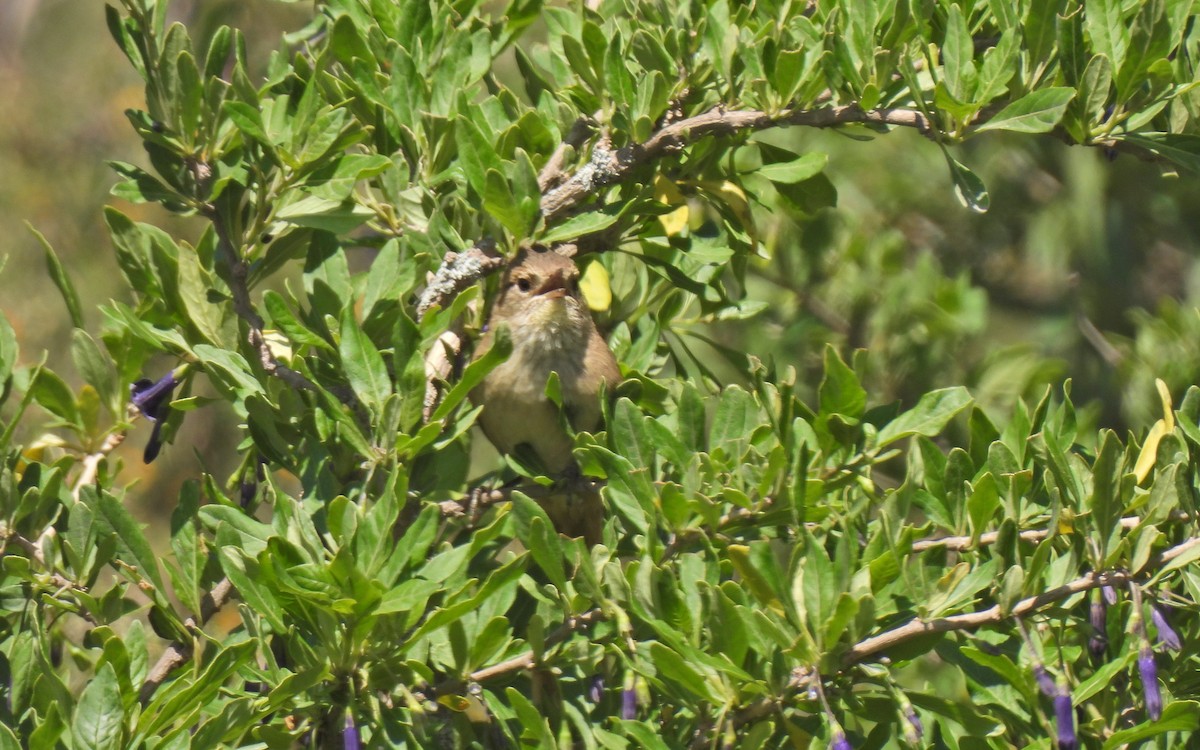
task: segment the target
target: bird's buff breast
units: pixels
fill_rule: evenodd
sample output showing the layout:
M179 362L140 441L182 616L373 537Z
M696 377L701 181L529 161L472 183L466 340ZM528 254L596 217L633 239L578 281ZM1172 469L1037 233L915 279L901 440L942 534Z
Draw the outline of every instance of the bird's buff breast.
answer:
M575 429L590 430L597 426L601 414L596 394L582 394L579 381L584 367L579 355L586 347L570 341L570 332L549 330L550 325L534 329L513 332L514 347L509 359L490 373L480 387L477 402L487 404L480 416L481 427L501 452L511 452L521 443L528 443L551 471L563 471L571 462L571 442L563 431L557 406L546 397L545 388L551 372L558 374L564 405L568 407Z

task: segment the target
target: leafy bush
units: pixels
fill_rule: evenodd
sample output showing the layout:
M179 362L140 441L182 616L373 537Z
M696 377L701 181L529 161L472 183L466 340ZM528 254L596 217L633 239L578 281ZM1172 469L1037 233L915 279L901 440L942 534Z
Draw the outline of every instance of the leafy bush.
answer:
M1025 401L1026 386L1047 380L1045 364L1008 361L1009 393L982 407L960 383L971 374L954 358L983 327L982 293L892 232L871 237L835 226L826 154L798 143L793 128L838 128L855 137L914 128L943 162L966 209L986 212L992 199L955 145L992 130L1039 135L1196 169L1194 74L1200 39L1190 2L716 2L574 4L326 0L257 72L240 33L221 26L202 45L168 17L166 0L126 0L108 12L110 32L146 83L145 108L126 113L145 145L149 169L118 162L115 196L197 218L200 231L188 239L107 208L110 239L135 302L105 304L100 331L88 333L69 271L45 248L75 330L70 352L84 384L76 389L44 365L19 365L16 334L0 319L4 533L1 745L40 747L398 746L767 747L780 746L1117 747L1146 740L1177 747L1198 729L1196 511L1200 391L1188 390L1178 409L1159 380L1152 427L1127 436L1081 426L1068 386ZM500 359L468 357L486 312L490 273L525 242L570 246L584 269L585 289L626 377L607 405L604 431L574 436L583 473L601 481L608 517L600 546L557 535L537 501L552 483L512 456L500 464L472 450L470 390ZM225 408L237 418L234 472L187 477L171 505L169 552L155 549L125 505L138 491L113 453L142 419L152 423L143 458L182 448L176 430L195 410ZM1157 352L1189 338L1195 317L1174 310L1136 323L1145 367L1127 376L1150 391ZM784 343L790 359L758 359L739 344L757 326ZM49 416L30 440L34 403Z

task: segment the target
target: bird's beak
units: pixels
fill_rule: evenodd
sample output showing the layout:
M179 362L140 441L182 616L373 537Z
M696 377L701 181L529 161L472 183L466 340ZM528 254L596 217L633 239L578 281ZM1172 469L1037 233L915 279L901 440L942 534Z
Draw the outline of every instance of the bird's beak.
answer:
M561 270L556 270L550 275L536 291L535 294L549 299L556 299L566 296L568 292L568 282Z

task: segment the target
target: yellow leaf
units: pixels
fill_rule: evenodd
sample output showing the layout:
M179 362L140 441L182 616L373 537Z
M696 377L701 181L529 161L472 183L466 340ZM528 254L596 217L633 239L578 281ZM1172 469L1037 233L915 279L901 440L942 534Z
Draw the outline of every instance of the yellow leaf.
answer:
M654 197L656 201L669 205L678 205L686 202L686 198L679 190L675 183L660 174L655 177L654 188Z
M658 216L658 219L662 225L665 233L669 236L675 236L681 234L688 225L690 217L689 207L685 204L666 214Z
M611 306L612 296L609 274L603 264L594 260L585 269L580 280L580 290L588 306L592 311L601 312L608 310Z
M491 721L491 717L485 704L476 695L468 694L468 706L465 712L468 719L474 723L487 723Z
M1163 380L1156 378L1155 383L1162 403L1163 411L1163 420L1165 424L1165 431L1169 433L1174 431L1175 425L1172 400L1169 389Z
M1134 472L1138 483L1142 483L1149 474L1156 462L1158 446L1163 436L1169 433L1164 420L1159 419L1152 427L1147 435L1144 443L1135 464Z
M674 210L658 217L667 236L679 235L688 225L690 213L686 198L674 183L661 175L655 177L654 190L655 200L669 206L679 206Z
M1075 525L1075 514L1068 508L1063 508L1060 513L1057 523L1057 533L1061 535L1067 535L1073 532Z
M292 351L289 340L285 335L274 329L263 329L263 338L273 356L277 359L288 361L292 356Z
M734 215L741 226L748 234L756 250L760 249L760 245L750 205L743 190L735 183L728 181L705 180L698 183L700 187L727 206Z
M466 697L452 694L437 697L437 703L456 712L464 712L469 708L470 704L469 700Z

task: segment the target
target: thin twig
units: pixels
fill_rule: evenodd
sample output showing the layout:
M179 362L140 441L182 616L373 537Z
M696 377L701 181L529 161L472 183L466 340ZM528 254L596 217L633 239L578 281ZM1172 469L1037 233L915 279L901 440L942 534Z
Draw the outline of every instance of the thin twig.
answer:
M215 207L207 206L203 212L212 224L216 233L218 254L227 272L226 280L230 289L234 311L248 326L247 340L258 354L261 365L268 375L279 378L293 388L317 392L317 386L301 374L278 361L267 342L263 332L265 323L254 307L248 289L248 265L240 256L224 222Z
M79 502L80 497L83 487L95 483L100 465L110 453L118 447L125 439L127 435L126 431L120 430L109 434L96 451L88 454L82 459L81 464L83 468L72 489L72 496L75 502Z
M611 150L605 139L593 146L591 160L563 180L560 161L584 127L578 121L539 175L539 185L543 192L540 208L547 222L552 223L591 197L599 188L615 184L627 178L635 168L704 138L772 127L803 126L823 128L849 124L912 127L925 134L933 133L932 125L921 111L901 109L863 110L856 105L824 106L808 110L794 110L775 115L753 110L728 110L718 107L696 116L668 122L645 142ZM469 250L448 254L417 303L417 314L420 318L434 305L443 305L460 291L503 266L504 260L493 255L494 244L485 239Z
M147 704L157 689L167 678L172 671L187 661L192 655L194 643L175 642L168 647L149 671L140 691L139 697L142 704ZM228 578L223 578L203 597L198 620L190 617L184 623L189 630L198 629L226 604L233 592L233 587Z
M476 487L468 491L465 497L459 500L448 500L438 503L443 517L468 517L475 519L486 508L511 500L513 492L520 492L532 499L539 500L552 496L561 491L555 487L537 484L522 484L497 488ZM603 483L587 478L580 479L591 483L590 489L597 492Z
M460 324L457 320L451 327L441 333L425 355L425 369L426 387L423 405L423 421L428 422L437 408L441 393L439 384L445 382L451 375L462 351L464 342Z
M910 640L929 634L976 629L984 625L1000 622L1011 617L1023 617L1076 594L1105 585L1118 585L1134 579L1134 574L1127 571L1092 572L1049 591L1021 600L1006 611L999 604L980 611L927 620L916 619L894 629L861 641L842 656L843 667L848 667ZM1200 537L1194 537L1160 554L1149 566L1157 567L1183 554L1200 544Z
M1129 571L1109 571L1090 573L1049 591L1019 601L1008 610L1004 610L998 605L979 611L925 621L917 619L879 635L863 640L842 655L841 666L845 669L906 642L926 635L963 630L973 630L1011 618L1027 617L1043 608L1079 593L1102 586L1122 584L1135 578ZM740 727L775 712L785 700L778 696L767 696L739 709L733 719L734 727ZM1150 567L1158 567L1200 545L1200 537L1194 537L1162 553L1150 563Z
M516 672L531 669L537 665L536 655L530 650L497 664L474 671L462 679L453 678L445 681L437 686L436 690L439 695L453 692L464 683L482 682L504 676ZM596 608L579 615L571 616L545 639L544 649L548 649L563 641L572 634L606 618L602 609Z
M40 545L18 533L10 531L4 537L5 543L11 542L17 545L28 557L40 567L45 569L51 583L57 588L86 594L88 591L87 587L78 584L55 571L47 562ZM82 611L79 615L92 622L90 614ZM4 550L0 548L0 554Z
M1103 360L1111 367L1118 367L1123 363L1124 355L1106 339L1104 335L1086 315L1080 314L1077 318L1077 325L1084 338L1096 351Z
M541 202L542 213L549 223L588 198L599 188L622 181L636 168L669 152L675 152L703 138L776 127L803 126L822 128L851 124L912 127L925 134L934 132L931 124L922 112L905 109L886 109L864 110L856 104L786 111L777 115L755 110L728 110L718 107L695 116L670 123L659 130L643 143L630 145L614 150L594 147L591 162L582 167L559 187L545 194Z
M578 150L595 129L595 117L580 117L575 121L565 137L544 165L538 176L539 190L544 193L548 190L557 186L568 177L564 170L564 162L569 151Z
M418 303L416 311L419 319L423 318L429 310L436 306L443 306L457 294L486 275L504 266L506 261L503 257L495 255L495 242L486 238L477 242L472 248L456 253L447 253L433 278L428 284Z
M987 532L980 535L974 542L970 536L953 536L919 540L913 543L912 552L920 552L935 548L942 548L954 551L960 551L995 544L999 538L999 532ZM1020 532L1017 536L1020 540L1028 542L1038 542L1051 535L1050 529L1031 529ZM1120 519L1120 526L1125 529L1130 529L1139 525L1144 520L1136 515ZM1191 514L1181 511L1173 511L1167 519L1173 522L1185 522L1191 519Z
M495 242L485 238L463 252L448 252L428 283L417 305L418 320L434 309L444 306L463 290L484 276L504 266L504 258L495 254ZM447 330L443 331L425 355L426 386L423 407L423 418L427 422L435 411L441 396L439 384L447 379L459 361L466 339L462 332L462 320L455 320Z

